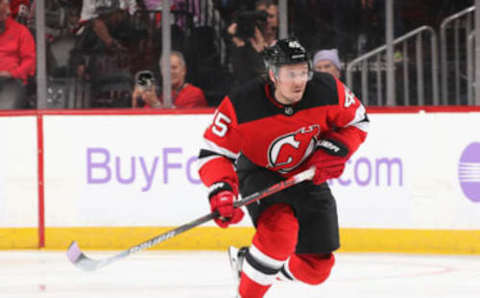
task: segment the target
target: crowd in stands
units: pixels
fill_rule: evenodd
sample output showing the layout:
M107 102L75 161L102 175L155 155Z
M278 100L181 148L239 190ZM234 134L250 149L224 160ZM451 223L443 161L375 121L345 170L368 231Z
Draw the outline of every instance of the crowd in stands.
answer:
M50 101L52 108L67 108L66 101L75 101L75 108L165 108L161 95L162 78L160 64L162 48L161 25L162 0L45 0L47 36L47 71L49 91L63 93L75 87L74 97L60 102ZM172 41L171 73L173 105L178 108L217 106L229 89L263 73L265 69L262 53L265 48L274 44L278 37L279 15L278 1L272 0L171 0L169 8L174 19L171 23ZM314 70L329 72L343 80L342 73L348 61L384 43L385 0L346 0L326 1L297 0L288 2L289 35L296 35L312 55ZM27 90L35 90L35 47L34 0L0 0L0 109L35 108L35 93ZM395 1L395 37L412 29L404 17L422 5L427 7L431 0L415 1ZM429 16L432 22L437 22L441 13L447 14L473 4L472 0L452 1L440 1L444 10L428 13L422 9L424 19ZM154 87L147 90L138 87L137 74L150 74ZM411 18L419 18L419 12ZM453 8L448 3L456 2Z

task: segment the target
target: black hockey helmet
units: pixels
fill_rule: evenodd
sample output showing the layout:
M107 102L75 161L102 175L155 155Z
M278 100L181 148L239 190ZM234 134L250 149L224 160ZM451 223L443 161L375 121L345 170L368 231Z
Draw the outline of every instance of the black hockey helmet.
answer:
M288 64L295 64L299 63L306 62L310 64L311 59L309 54L296 38L292 37L278 40L274 45L270 47L265 49L264 54L264 59L267 66L278 66Z
M301 44L296 37L291 37L289 38L281 39L277 41L274 45L264 50L264 60L267 70L272 69L276 74L278 70L278 67L284 65L301 63L305 62L308 63L309 71L310 71L309 78L311 77L313 73L312 69L313 69L312 65L311 56Z

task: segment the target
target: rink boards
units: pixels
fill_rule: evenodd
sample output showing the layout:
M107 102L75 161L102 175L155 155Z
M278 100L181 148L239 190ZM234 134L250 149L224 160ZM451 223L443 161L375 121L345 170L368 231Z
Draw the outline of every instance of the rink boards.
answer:
M0 248L32 248L65 249L72 240L78 240L82 247L100 249L124 249L208 213L206 190L198 179L196 158L204 130L212 116L212 110L162 112L150 111L148 115L138 111L109 110L105 111L49 111L0 114L0 136L3 142L0 152ZM370 132L367 140L350 160L342 177L330 182L338 207L343 251L383 251L449 253L480 253L480 134L480 109L436 108L414 109L369 109L371 121ZM245 218L237 227L222 230L209 223L163 243L157 248L180 249L221 249L233 244L248 244L253 233L249 219Z

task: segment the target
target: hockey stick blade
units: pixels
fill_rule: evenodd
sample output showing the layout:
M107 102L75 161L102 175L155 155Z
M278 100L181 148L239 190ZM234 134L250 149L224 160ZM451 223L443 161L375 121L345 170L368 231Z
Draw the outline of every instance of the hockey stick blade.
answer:
M70 262L83 271L94 271L103 267L113 262L128 256L129 255L151 247L161 242L165 241L193 228L209 221L219 216L218 212L213 212L173 229L168 231L132 247L114 256L98 260L87 257L81 250L77 242L73 241L67 249L67 257L70 261ZM258 192L256 192L242 199L235 202L235 207L241 207L247 205L299 183L312 178L315 172L315 168L312 167L289 178Z
M100 267L101 267L104 262L99 261L88 258L80 249L77 242L73 241L70 245L67 251L67 256L70 261L79 268L85 271L93 271Z
M87 257L84 252L82 252L77 242L73 241L67 250L67 257L75 266L84 271L94 271L103 267L113 262L128 256L129 255L154 246L159 243L167 240L195 227L211 220L214 218L218 217L218 213L210 213L195 220L159 235L132 247L114 256L103 259L97 260Z

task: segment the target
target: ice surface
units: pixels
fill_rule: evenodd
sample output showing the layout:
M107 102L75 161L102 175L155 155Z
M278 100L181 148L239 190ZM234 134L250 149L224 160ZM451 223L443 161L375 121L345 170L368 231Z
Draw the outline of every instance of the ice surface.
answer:
M0 298L33 298L131 298L197 298L234 297L235 284L230 268L226 252L208 251L145 251L114 263L94 272L82 272L68 261L65 251L40 251L0 251ZM276 283L265 297L296 298L418 298L467 298L480 297L480 256L418 255L388 254L358 254L336 253L337 261L330 278L323 284L315 287L286 282ZM98 259L114 255L119 252L108 252L86 251L87 256Z

